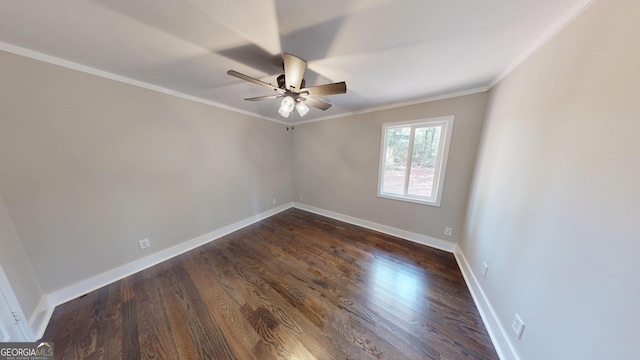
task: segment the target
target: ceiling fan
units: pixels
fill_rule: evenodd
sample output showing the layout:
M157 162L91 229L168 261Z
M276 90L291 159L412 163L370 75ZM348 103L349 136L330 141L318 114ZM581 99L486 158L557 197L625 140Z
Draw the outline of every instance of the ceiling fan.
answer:
M309 87L305 88L305 81L303 77L308 63L304 60L288 53L283 53L283 61L284 73L277 78L277 87L271 84L243 74L233 70L229 70L227 74L246 81L269 88L278 94L249 98L244 100L253 101L283 98L278 113L286 119L295 107L301 117L309 112L309 105L324 111L331 107L331 104L315 97L319 96L323 96L346 93L346 82L341 82Z

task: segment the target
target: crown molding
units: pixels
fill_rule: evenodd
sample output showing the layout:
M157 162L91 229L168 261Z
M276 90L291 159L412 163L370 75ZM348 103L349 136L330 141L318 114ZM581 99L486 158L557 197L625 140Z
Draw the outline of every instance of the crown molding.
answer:
M403 107L420 104L442 100L480 93L490 90L488 86L483 86L474 88L448 93L442 94L420 99L397 103L356 111L334 115L292 123L292 125L298 125L344 117L369 113Z
M276 119L263 116L247 111L215 102L205 99L170 89L106 71L81 64L18 46L0 41L0 50L5 52L59 66L73 70L142 88L164 94L207 105L234 112L285 125L290 125L289 123Z

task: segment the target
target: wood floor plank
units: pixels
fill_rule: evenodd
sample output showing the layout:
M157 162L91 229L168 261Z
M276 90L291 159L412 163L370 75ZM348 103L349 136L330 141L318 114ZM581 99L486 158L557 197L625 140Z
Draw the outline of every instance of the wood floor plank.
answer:
M136 309L136 300L134 282L133 283L134 278L132 276L126 278L121 281L122 303L121 302L123 338L122 339L122 355L123 359L140 359L140 348L138 328L138 319Z
M95 293L95 298L90 319L87 335L88 339L88 344L85 358L90 359L96 359L101 357L101 347L104 340L99 334L103 333L106 325L106 319L108 286L98 289Z
M134 279L136 296L136 312L138 320L138 327L141 359L174 359L178 357L176 349L176 345L173 339L160 289L160 283L158 275L159 267L154 267L154 269L138 273L133 275Z
M450 360L461 359L499 359L452 254L297 209L289 209L217 240L59 306L55 310L43 339L55 343L56 359L424 359Z
M178 300L179 305L183 315L189 324L188 329L191 335L192 339L199 339L195 342L196 346L198 359L237 359L218 324L207 309L206 305L197 290L193 281L181 264L172 267L168 269L170 281Z
M190 325L184 317L173 288L170 281L167 269L172 267L178 262L175 258L160 265L164 271L158 272L157 279L160 284L160 292L162 297L168 324L171 330L171 335L176 346L179 359L197 359L197 351L196 347L197 339L193 339L188 329Z
M212 268L202 261L202 257L198 256L189 261L185 262L185 268L193 278L197 288L213 317L220 326L235 354L241 359L253 359L252 350L260 340L258 334L252 329L251 325L245 318L240 310L242 305L231 298L215 277L211 278L211 272Z
M102 340L98 351L100 356L97 358L107 360L111 357L113 358L122 359L123 357L122 350L123 352L122 342L123 338L122 325L121 296L120 281L106 286L108 296L105 317L105 326L103 330L99 335Z

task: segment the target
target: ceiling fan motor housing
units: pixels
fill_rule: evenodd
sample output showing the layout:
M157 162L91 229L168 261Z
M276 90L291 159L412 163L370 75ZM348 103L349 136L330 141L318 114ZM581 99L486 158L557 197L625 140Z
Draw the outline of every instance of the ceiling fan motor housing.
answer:
M286 75L282 74L277 77L277 83L279 88L284 90L288 90L286 88L285 76ZM305 79L302 79L301 88L301 89L305 88ZM300 89L295 89L298 90Z

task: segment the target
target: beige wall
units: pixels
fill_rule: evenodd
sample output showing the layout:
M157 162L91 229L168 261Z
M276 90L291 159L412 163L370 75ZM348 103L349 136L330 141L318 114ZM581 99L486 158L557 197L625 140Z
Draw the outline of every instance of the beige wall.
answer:
M457 242L463 222L469 187L471 181L486 101L486 93L472 95L408 106L296 126L293 134L294 184L294 197L297 202L338 213L434 238ZM442 116L455 115L454 126L441 207L435 207L377 197L377 192L382 123ZM444 236L444 227L453 227L452 237Z
M10 280L11 289L15 295L24 313L29 317L34 314L40 302L45 295L41 288L38 280L32 268L30 260L28 258L1 197L0 198L0 265L6 276Z
M281 125L17 56L0 52L0 192L17 233L44 291L49 293L140 258L273 208L272 198L278 199L278 205L292 201L291 136ZM138 251L137 240L149 237L152 245L148 251Z
M638 325L640 321L640 268L638 260L640 243L640 2L633 0L598 1L491 91L464 235L460 245L477 277L483 260L489 265L488 277L480 282L517 352L524 359L637 359L640 349ZM522 340L517 340L508 327L517 311L526 325Z

